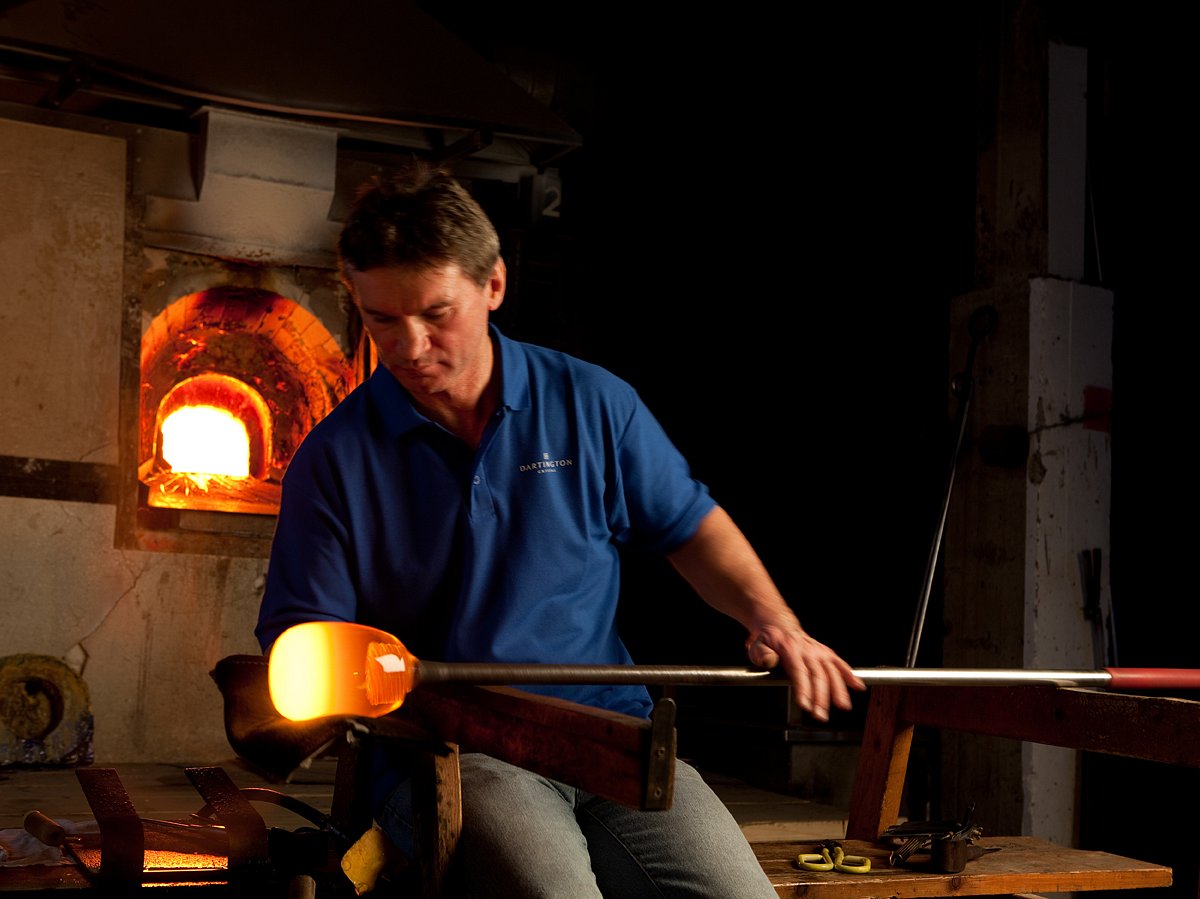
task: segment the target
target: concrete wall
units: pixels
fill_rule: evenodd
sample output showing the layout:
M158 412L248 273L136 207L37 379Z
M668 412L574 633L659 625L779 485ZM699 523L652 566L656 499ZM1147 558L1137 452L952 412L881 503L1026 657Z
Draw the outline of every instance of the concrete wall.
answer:
M252 632L266 567L265 559L182 553L156 553L114 548L117 509L113 504L0 495L1 656L29 653L64 659L87 683L94 718L96 763L155 761L207 763L232 757L222 727L220 696L207 672L223 654L258 651ZM123 274L126 261L127 143L124 137L0 119L0 334L0 455L25 460L32 469L50 462L87 463L102 471L120 462L120 369Z
M358 184L381 171L382 162L339 156L337 130L208 108L190 134L45 110L0 106L0 421L0 601L0 658L27 654L62 659L81 676L90 694L96 763L151 761L202 764L232 756L223 729L221 697L208 672L223 655L260 652L253 635L274 524L274 514L152 508L140 498L138 436L142 340L157 316L187 295L219 286L267 291L289 300L306 313L255 333L294 362L309 352L312 378L323 381L335 403L362 373L356 366L357 333L348 321L333 256L339 218ZM466 178L516 183L534 169L498 144L459 168ZM6 764L5 747L26 738L0 716L0 764ZM302 412L280 405L274 425L294 426Z
M980 349L966 451L961 459L947 532L942 658L947 667L1089 669L1106 666L1088 614L1082 554L1099 549L1095 586L1100 609L1109 607L1111 445L1104 398L1112 388L1112 292L1054 278L1037 278L1019 286L956 298L952 313L955 337L961 339L970 313L986 302L997 310L997 328ZM985 833L1024 833L1069 846L1077 841L1079 754L1074 751L982 736L942 732L943 802L947 816L958 816L972 800Z

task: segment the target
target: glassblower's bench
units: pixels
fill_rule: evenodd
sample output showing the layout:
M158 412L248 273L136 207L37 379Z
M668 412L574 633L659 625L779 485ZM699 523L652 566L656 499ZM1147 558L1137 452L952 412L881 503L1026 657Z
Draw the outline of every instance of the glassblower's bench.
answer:
M329 717L307 722L292 722L277 714L267 691L267 660L260 656L230 656L211 672L225 699L227 737L238 756L281 783L314 755L338 754L338 773L331 810L299 809L309 823L291 832L267 827L251 803L286 799L262 790L238 790L220 768L188 769L202 802L202 821L174 829L140 819L111 768L78 770L101 833L68 839L32 819L29 827L47 840L62 839L76 866L0 868L0 892L35 897L66 889L93 889L104 895L153 887L158 895L203 892L227 896L342 897L375 891L378 896L446 897L449 863L461 826L457 752L482 751L649 812L671 804L675 755L674 704L662 699L649 722L507 688L437 684L413 692L400 711L380 718ZM1041 685L975 686L887 684L872 686L846 834L830 834L850 853L872 861L869 873L805 871L796 858L819 847L787 841L754 843L755 851L780 896L839 899L1020 894L1166 887L1172 883L1172 868L1100 852L1061 847L1031 837L981 835L969 841L976 849L957 872L921 867L919 850L901 865L889 865L890 848L879 839L897 820L914 727L922 725L1200 768L1200 701ZM371 826L358 750L369 740L388 740L406 748L418 765L418 875L407 893L399 893L393 855ZM175 869L157 864L164 854L177 856Z

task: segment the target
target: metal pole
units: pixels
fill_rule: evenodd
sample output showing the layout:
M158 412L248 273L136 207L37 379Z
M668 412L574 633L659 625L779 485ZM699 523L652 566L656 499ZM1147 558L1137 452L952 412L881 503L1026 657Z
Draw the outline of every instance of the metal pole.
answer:
M906 656L906 667L915 667L932 587L944 534L944 530L957 467L957 463L964 437L968 411L974 390L972 370L978 346L996 325L997 315L994 306L984 305L972 311L968 324L971 340L964 370L955 380L954 388L959 400L956 412L956 436L945 482L939 516L932 541Z
M774 671L757 669L684 666L598 665L444 662L419 661L415 673L415 684L454 683L482 685L539 684L700 684L784 685L787 681ZM1023 686L1034 685L1120 689L1177 689L1200 690L1200 669L1114 668L1091 670L1063 669L928 669L879 667L852 669L867 686L897 684L983 686Z

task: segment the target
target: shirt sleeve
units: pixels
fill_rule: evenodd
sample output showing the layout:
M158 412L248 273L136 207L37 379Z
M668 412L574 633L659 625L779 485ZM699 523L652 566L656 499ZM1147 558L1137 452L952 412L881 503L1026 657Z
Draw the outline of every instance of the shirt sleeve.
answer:
M356 592L351 574L349 537L341 507L346 503L345 493L338 489L341 482L332 471L322 473L325 464L319 443L299 449L290 464L284 478L280 509L273 541L264 594L255 633L265 652L283 631L296 624L314 620L354 621L356 612Z
M706 486L692 476L689 464L643 401L635 396L635 404L617 444L617 453L622 511L615 533L618 541L637 549L659 554L671 553L694 535L702 520L716 505Z

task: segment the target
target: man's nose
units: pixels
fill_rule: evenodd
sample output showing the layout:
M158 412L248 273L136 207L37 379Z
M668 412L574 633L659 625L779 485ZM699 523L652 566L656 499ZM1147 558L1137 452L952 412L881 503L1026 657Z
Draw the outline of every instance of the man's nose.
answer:
M414 360L420 358L428 349L430 345L429 329L420 323L403 323L396 326L392 331L391 350L394 355L407 360Z

